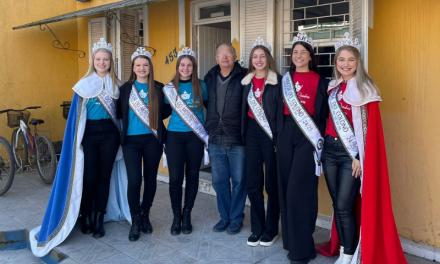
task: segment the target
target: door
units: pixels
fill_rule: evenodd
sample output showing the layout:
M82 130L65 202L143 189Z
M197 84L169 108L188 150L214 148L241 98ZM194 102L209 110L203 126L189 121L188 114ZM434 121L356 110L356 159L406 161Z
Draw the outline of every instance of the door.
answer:
M230 22L225 22L223 23L218 23L210 25L205 25L197 26L197 31L198 47L197 53L199 70L198 71L199 79L203 79L206 74L212 67L216 65L215 57L218 46L224 43L231 43L231 35Z

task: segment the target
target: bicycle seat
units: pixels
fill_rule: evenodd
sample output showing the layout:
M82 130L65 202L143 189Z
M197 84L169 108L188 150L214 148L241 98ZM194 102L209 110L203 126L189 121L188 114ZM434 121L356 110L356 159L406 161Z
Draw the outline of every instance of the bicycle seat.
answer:
M34 125L43 124L44 122L44 120L36 119L34 119L29 122L30 125Z

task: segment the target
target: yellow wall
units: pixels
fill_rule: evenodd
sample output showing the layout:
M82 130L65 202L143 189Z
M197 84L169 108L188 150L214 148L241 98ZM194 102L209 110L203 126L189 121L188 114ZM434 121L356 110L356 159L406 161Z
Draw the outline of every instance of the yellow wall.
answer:
M53 48L52 43L54 39L49 30L41 31L38 26L14 31L12 27L58 15L69 12L76 11L76 1L61 1L41 0L37 1L23 0L1 0L0 5L1 14L0 19L0 62L0 71L3 79L0 85L0 110L7 108L22 108L35 105L43 106L38 110L31 110L31 117L44 119L45 123L38 128L42 130L51 130L51 140L56 141L61 141L63 136L66 122L62 116L62 108L58 106L64 101L70 101L73 94L71 88L77 80L77 63L78 53ZM75 20L50 24L51 28L62 42L69 42L72 48L77 48L77 28ZM10 140L12 129L6 126L7 116L3 113L0 117L0 135Z
M439 138L440 119L438 118L440 93L438 75L440 56L439 48L440 38L440 0L423 0L419 1L405 0L388 0L386 1L374 1L374 29L369 31L369 71L382 93L383 102L380 104L387 150L393 207L399 234L412 240L440 247L440 179L439 175L440 167L439 158L440 136Z

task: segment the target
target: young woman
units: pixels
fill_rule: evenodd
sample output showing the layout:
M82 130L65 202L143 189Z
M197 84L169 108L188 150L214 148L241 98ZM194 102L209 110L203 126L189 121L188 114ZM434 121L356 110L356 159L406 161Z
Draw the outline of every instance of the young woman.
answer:
M318 73L317 63L314 53L314 41L301 31L293 40L290 71L283 76L282 85L282 96L284 100L284 122L280 125L277 143L277 164L283 244L284 249L288 251L288 257L292 263L307 263L316 256L312 234L314 233L318 209L317 193L318 177L321 173L320 157L328 112L327 97L326 92L328 81Z
M171 235L177 235L181 233L188 234L192 232L191 217L191 213L198 190L199 176L199 170L204 153L206 158L208 153L204 150L207 145L208 137L204 128L204 123L203 104L207 102L207 95L206 84L197 77L197 64L195 58L195 53L188 48L184 48L178 54L175 76L172 81L163 88L165 99L165 103L172 107L172 114L167 128L168 132L166 144L166 152L168 161L169 175L170 179L169 186L169 190L174 218L171 228ZM185 174L186 178L185 201L182 215L182 186Z
M126 196L119 196L118 193L126 193L126 172L121 153L117 155L120 144L120 136L118 123L116 117L116 108L115 101L119 96L119 90L120 82L115 75L111 44L101 38L99 42L94 44L92 51L92 62L87 73L73 88L75 93L72 102L66 128L61 156L51 194L42 225L32 230L30 238L32 251L35 255L40 257L45 255L54 247L61 243L68 235L74 226L80 210L82 214L82 224L81 231L85 234L93 233L94 237L98 238L105 235L104 224L104 216L107 212L106 220L130 220ZM93 225L91 221L92 207L94 211ZM114 182L111 186L116 187L110 189L110 181ZM119 185L120 189L116 189Z
M360 46L357 39L352 40L347 32L343 39L336 44L335 65L335 79L330 83L328 88L330 112L329 121L326 131L323 159L325 179L333 202L335 224L337 233L333 230L331 238L333 249L338 242L341 246L339 259L336 264L363 263L381 263L385 264L398 263L407 263L403 253L397 232L392 211L389 182L385 149L379 108L378 104L381 100L379 90L364 68L360 53ZM356 239L356 223L352 212L355 198L361 184L362 199L361 216L361 244ZM328 252L321 248L320 253L330 255L337 252Z
M156 191L156 178L164 144L166 139L166 130L163 124L163 119L167 118L171 113L171 107L164 107L164 100L162 90L163 84L155 81L152 60L152 55L141 46L132 56L132 72L129 81L124 84L121 88L121 94L118 102L118 117L122 119L123 123L121 137L121 143L127 168L128 186L127 193L132 219L132 225L129 234L129 241L138 241L141 229L144 234L151 234L153 230L149 217L149 212L153 202ZM140 191L142 183L142 174L144 186L142 202L140 205Z
M283 107L281 93L281 77L276 68L274 60L270 53L271 49L269 44L259 37L254 44L250 54L248 75L241 82L243 86L242 134L245 139L246 161L246 184L247 192L251 205L251 229L252 233L246 242L250 246L270 246L277 240L279 216L280 212L279 205L275 147L277 132L277 122L282 122L283 114ZM267 206L267 215L265 215L263 187L268 195ZM263 162L265 166L265 174L263 170Z

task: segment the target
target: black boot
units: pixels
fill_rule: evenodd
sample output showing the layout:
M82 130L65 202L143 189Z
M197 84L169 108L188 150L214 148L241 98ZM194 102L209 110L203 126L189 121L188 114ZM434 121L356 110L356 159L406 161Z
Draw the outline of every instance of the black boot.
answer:
M185 234L189 234L192 232L191 215L191 209L185 209L183 210L182 221L182 233Z
M176 209L178 210L173 210L174 217L173 222L171 228L171 234L174 235L179 235L181 232L181 220L182 218L181 213L181 209Z
M131 241L133 242L138 240L140 236L141 223L140 222L140 216L139 214L136 214L132 215L132 223L131 228L129 234L129 241Z
M82 222L81 228L81 232L84 234L91 234L93 232L93 228L92 224L91 217L90 213L87 214L83 213L81 219L81 224Z
M141 216L141 220L142 232L145 234L150 234L154 231L153 230L149 217L149 210L144 210L146 211L142 211Z
M96 238L100 238L104 236L105 235L104 224L103 222L104 218L104 212L95 212L94 217L94 225L93 223L94 228L93 237Z

